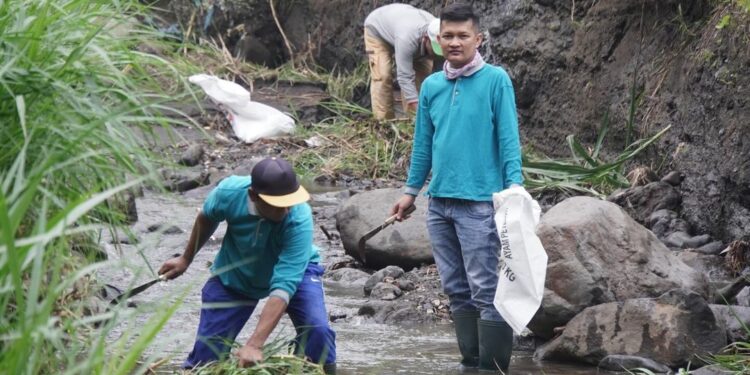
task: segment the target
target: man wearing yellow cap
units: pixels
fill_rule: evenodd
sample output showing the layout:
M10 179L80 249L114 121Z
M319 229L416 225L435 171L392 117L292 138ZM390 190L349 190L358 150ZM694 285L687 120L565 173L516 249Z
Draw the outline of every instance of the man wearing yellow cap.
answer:
M297 331L297 349L315 363L322 363L327 373L335 373L335 332L329 327L320 278L323 272L317 248L313 244L313 221L308 192L300 185L291 164L279 158L268 158L261 161L252 169L251 176L231 176L221 181L209 195L195 221L190 238L183 254L164 263L158 273L169 279L176 278L186 271L198 251L211 236L222 221L227 221L227 230L220 249L211 268L212 276L202 288L202 306L196 342L183 367L191 368L226 357L232 347L226 342L232 342L248 320L260 299L268 297L255 330L248 341L237 352L239 364L244 367L263 361L262 347L284 313L288 313Z
M395 59L397 81L401 89L402 104L405 113L416 113L420 86L422 82L432 71L433 57L442 53L436 37L439 31L439 20L429 13L407 4L391 4L377 8L368 15L364 23L365 49L368 57L371 76L370 89L373 114L377 120L394 118L393 97L393 81L392 70Z

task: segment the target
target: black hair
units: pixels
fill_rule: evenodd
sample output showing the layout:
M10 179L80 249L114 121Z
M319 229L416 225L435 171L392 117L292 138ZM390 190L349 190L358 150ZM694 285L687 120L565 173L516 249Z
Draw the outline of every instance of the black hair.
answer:
M465 21L471 20L475 29L479 31L479 24L480 20L478 15L476 14L471 6L467 4L458 3L454 3L443 8L440 14L440 18L441 22L444 21L464 22Z

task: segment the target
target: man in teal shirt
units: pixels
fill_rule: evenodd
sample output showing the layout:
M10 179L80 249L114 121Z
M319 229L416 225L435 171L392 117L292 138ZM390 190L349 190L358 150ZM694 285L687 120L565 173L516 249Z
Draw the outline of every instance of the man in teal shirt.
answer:
M317 250L313 245L313 224L311 208L306 202L310 196L299 183L290 164L279 157L261 160L253 169L250 176L231 176L221 181L209 195L196 219L189 241L183 254L164 263L158 272L171 280L186 271L197 252L211 236L222 221L227 221L227 230L220 250L211 268L213 277L208 280L202 291L202 307L196 342L183 367L188 368L221 359L232 349L226 343L233 341L251 315L259 299L268 297L255 330L248 341L237 352L240 365L244 367L263 361L262 347L284 313L288 313L297 330L297 345L312 362L323 363L328 374L335 372L335 332L329 327L320 277L324 270L318 263L320 259ZM223 307L209 307L205 305L223 303Z
M520 145L513 87L510 78L502 68L486 64L477 50L482 40L478 17L469 5L453 4L443 9L440 16L441 24L438 40L446 60L442 72L434 73L425 80L421 88L411 163L404 196L392 208L391 213L402 219L404 210L411 206L432 170L432 177L427 192L430 197L427 224L436 263L445 293L449 296L463 367L478 367L485 370L507 370L510 360L513 336L512 330L495 309L493 303L498 281L499 241L494 221L492 194L514 185L522 184Z

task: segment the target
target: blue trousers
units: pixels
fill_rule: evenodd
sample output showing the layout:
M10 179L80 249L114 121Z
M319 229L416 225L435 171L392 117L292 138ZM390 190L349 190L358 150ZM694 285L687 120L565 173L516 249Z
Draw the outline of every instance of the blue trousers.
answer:
M226 288L216 276L207 281L202 290L202 306L196 341L192 350L182 367L186 369L225 358L229 353L233 342L257 306L258 301ZM295 341L298 352L303 352L312 362L329 364L336 362L335 341L335 333L328 324L328 316L325 308L323 288L320 280L324 270L320 265L311 263L308 266L295 294L291 298L286 310L295 327L297 334Z
M445 294L449 297L452 312L479 311L482 320L504 321L493 304L498 281L499 250L500 244L494 220L494 210L492 202L433 197L429 200L427 227L432 245L435 261Z

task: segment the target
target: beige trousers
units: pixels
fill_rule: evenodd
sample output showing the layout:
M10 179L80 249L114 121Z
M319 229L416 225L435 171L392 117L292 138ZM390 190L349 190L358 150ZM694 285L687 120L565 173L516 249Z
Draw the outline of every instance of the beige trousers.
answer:
M365 48L368 58L371 77L370 84L371 101L374 117L379 120L390 119L394 118L393 95L393 69L395 60L393 47L386 42L379 38L369 35L366 28L364 32ZM423 80L432 72L433 62L429 56L414 57L415 83L417 92L419 92ZM408 113L408 104L404 99L402 90L401 100L404 113Z

